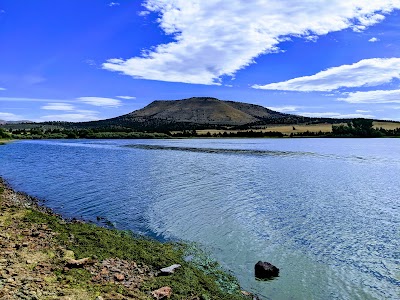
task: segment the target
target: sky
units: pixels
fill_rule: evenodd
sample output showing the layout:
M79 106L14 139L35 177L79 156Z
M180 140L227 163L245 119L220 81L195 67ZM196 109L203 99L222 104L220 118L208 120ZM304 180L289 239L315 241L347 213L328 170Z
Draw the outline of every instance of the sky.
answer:
M258 104L282 112L306 116L343 118L360 117L400 121L400 0L217 0L116 0L112 1L52 0L0 0L0 120L63 121L90 121L118 116L141 108L155 100L173 100L201 96Z

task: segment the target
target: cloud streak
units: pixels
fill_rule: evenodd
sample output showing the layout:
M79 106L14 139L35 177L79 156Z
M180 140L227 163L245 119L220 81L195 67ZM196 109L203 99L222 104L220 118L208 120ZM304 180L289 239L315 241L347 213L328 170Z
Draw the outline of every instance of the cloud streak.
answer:
M51 107L60 108L67 107L68 103L82 103L94 106L101 107L119 107L124 103L120 100L111 98L97 97L80 97L72 100L52 99L37 98L19 97L0 97L0 101L8 101L12 102L16 101L21 102L48 102L49 104L42 107L44 109L43 107L47 107L47 109L51 109ZM52 109L55 110L70 110L68 109Z
M122 105L122 102L119 100L111 98L95 97L79 97L81 98L77 98L77 100L83 103L95 106L104 107L118 107Z
M65 114L59 114L42 116L39 121L56 121L54 120L61 121L71 122L92 121L97 120L100 118L99 117L93 114L73 113L69 113Z
M276 111L284 113L296 112L300 107L296 106L292 106L288 105L290 106L283 106L275 107L269 106L265 108L267 108Z
M353 113L349 114L345 113L346 114L334 112L303 112L302 111L301 116L316 118L337 118L341 119L352 118L372 118L376 117L374 115L370 115L359 113Z
M347 88L367 86L376 86L390 82L394 79L400 79L400 58L374 58L370 59L365 59L353 64L330 68L310 76L300 77L281 82L273 83L265 85L255 85L252 87L258 89L273 90L291 91L312 92L316 91L321 92L332 91L341 88Z
M400 90L376 90L374 91L360 92L356 92L346 93L346 97L338 98L338 100L343 101L354 104L371 104L394 103L400 103Z
M67 111L71 111L75 110L75 107L73 105L66 103L48 103L48 104L41 107L41 109L48 110L54 110Z
M12 113L0 112L0 120L8 121L12 121L19 120L23 119L23 117L19 115L14 114Z
M136 99L136 97L132 96L115 96L118 98L126 100L132 100Z
M164 32L172 37L172 42L158 45L139 56L126 59L112 58L102 64L103 69L117 72L140 79L212 85L220 85L222 76L233 76L238 71L253 63L258 56L277 51L279 43L291 36L302 37L308 39L349 28L360 31L383 20L384 16L400 6L400 0L359 1L355 0L282 1L276 0L251 2L240 0L225 1L219 0L196 1L174 0L167 1L159 0L148 0L143 4L147 10L159 14L158 24Z

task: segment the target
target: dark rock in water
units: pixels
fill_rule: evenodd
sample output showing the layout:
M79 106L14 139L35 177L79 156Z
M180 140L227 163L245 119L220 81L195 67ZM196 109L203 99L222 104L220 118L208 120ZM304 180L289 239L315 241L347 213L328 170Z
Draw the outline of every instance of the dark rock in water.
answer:
M267 262L264 262L260 261L255 264L255 277L261 279L266 279L279 276L279 269L273 265Z

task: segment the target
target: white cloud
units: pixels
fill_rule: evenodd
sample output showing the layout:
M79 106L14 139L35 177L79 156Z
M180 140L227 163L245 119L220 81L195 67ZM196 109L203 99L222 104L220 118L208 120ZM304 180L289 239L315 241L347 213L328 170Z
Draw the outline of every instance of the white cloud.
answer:
M23 117L22 116L11 113L0 112L0 118L1 120L10 121L14 121L23 119Z
M119 100L110 98L94 97L81 97L76 99L80 101L83 103L95 106L106 107L118 107L122 105L122 102Z
M369 110L356 110L356 113L368 113L372 111Z
M132 100L137 98L133 96L132 96L115 96L118 98L128 100Z
M0 87L0 91L3 91L7 89L5 88Z
M363 114L357 113L350 114L344 113L346 114L334 112L303 112L302 111L301 116L316 118L363 118L373 118L376 116Z
M55 110L66 111L70 111L75 110L75 107L73 105L66 103L48 103L48 104L41 107L41 109L48 110Z
M107 5L111 7L115 6L119 6L121 4L117 2L111 2Z
M148 10L159 14L158 21L162 30L173 38L172 42L156 46L139 57L110 59L102 65L104 69L119 72L135 78L197 84L220 85L222 75L233 76L237 71L253 63L255 58L260 55L277 51L279 43L291 36L302 37L312 40L319 36L349 28L358 31L382 21L384 15L400 7L400 0L361 1L357 0L318 0L302 1L298 0L288 1L275 0L263 1L259 0L250 2L242 0L224 1L220 0L194 1L180 0L147 0L144 5Z
M253 88L272 90L299 91L305 92L318 91L330 91L345 87L377 86L400 78L400 58L374 58L370 59L365 59L351 65L344 65L327 69L314 75L295 78L287 81L269 84L261 86L259 85L254 85Z
M297 111L299 107L297 106L283 106L275 107L270 106L266 107L266 108L276 111L284 113L293 112Z
M42 116L39 121L60 121L75 122L90 121L96 120L100 119L96 116L92 114L72 113L67 113L69 114L64 114L50 115Z
M381 40L375 37L373 37L367 41L372 42L377 42Z
M345 98L338 98L338 100L356 104L361 103L377 104L382 103L400 103L400 90L374 90L376 91L359 92L355 92L347 93Z
M148 11L139 11L138 14L139 16L144 17L150 14L150 12Z

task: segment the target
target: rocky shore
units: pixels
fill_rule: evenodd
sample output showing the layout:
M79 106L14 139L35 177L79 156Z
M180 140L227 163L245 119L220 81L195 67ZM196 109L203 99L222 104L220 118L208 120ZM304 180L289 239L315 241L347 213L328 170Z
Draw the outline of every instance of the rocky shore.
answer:
M205 266L200 266L184 260L184 246L170 243L161 243L125 232L100 227L80 221L66 221L45 207L39 205L36 199L13 190L0 178L0 299L116 299L225 299L229 300L254 298L248 293L240 291L239 286L234 278L218 269L213 270ZM169 275L162 274L161 269L173 264L182 265Z

